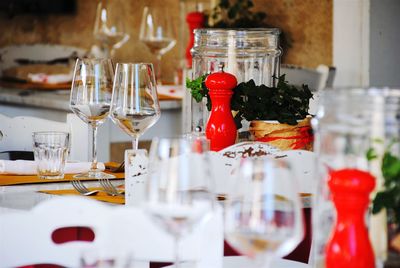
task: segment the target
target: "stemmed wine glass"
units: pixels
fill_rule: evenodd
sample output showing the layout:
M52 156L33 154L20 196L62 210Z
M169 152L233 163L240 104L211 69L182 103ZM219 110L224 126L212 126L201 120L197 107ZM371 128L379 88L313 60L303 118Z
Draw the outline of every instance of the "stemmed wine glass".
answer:
M160 117L161 113L157 93L156 84L154 76L153 65L149 63L118 63L116 67L112 98L110 110L110 114L113 121L116 124L132 138L133 149L138 150L138 139L145 131L156 123Z
M100 41L102 47L101 48L105 54L106 57L112 57L116 49L118 49L129 40L129 34L127 34L125 30L123 12L121 3L113 1L112 5L109 1L100 0L98 4L96 14L94 29L93 33L96 39Z
M304 228L303 215L301 210L299 194L296 191L296 186L295 177L288 162L283 159L263 158L247 158L242 160L237 172L236 183L236 187L228 201L225 208L225 233L227 241L237 250L243 254L255 259L258 267L268 267L269 263L273 257L281 257L291 252L301 241L304 235Z
M143 11L143 14L141 22L139 38L150 50L154 55L155 53L157 58L156 69L156 74L157 82L161 84L161 59L163 55L173 48L176 43L176 39L173 30L171 16L168 15L168 10L163 6L152 7L146 6Z
M98 126L105 122L109 113L111 100L113 77L114 79L114 70L112 61L109 59L90 59L86 58L82 59L78 58L76 61L71 89L70 102L70 108L79 118L92 127L92 163L91 168L88 173L80 174L76 175L75 178L94 178L98 179L105 178L113 178L114 176L100 171L97 167L97 150L96 145L97 130Z
M199 139L191 139L186 137L173 139L163 138L161 139L157 138L153 139L149 154L149 175L147 199L144 206L146 212L166 231L174 237L175 241L175 264L177 268L179 264L179 244L180 238L191 231L198 224L207 218L213 210L213 196L210 190L211 176L209 165L206 152L209 147L209 142Z

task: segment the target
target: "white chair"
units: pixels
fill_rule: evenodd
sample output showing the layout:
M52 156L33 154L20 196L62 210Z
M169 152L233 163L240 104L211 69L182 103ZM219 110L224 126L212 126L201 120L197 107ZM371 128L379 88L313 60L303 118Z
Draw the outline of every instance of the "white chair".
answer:
M32 133L38 131L62 131L70 133L70 149L69 158L73 160L82 161L88 161L90 145L89 142L89 127L84 123L74 114L68 114L67 117L66 122L60 122L26 116L20 116L11 118L4 115L0 114L0 152L19 151L24 151L33 152Z
M141 267L148 267L148 261L174 261L173 238L158 227L143 211L136 207L118 206L120 207L111 206L92 200L81 197L71 197L58 197L44 201L29 211L1 215L0 224L0 262L2 267L13 267L39 263L56 264L69 267L78 267L83 254L89 250L101 252L103 258L111 259L120 256L127 256L123 253L132 253L135 261L146 265ZM195 261L198 268L212 267L217 268L222 268L223 244L222 213L218 207L211 216L196 226L195 230L181 241L179 253L182 261ZM88 227L94 232L95 236L93 242L83 241L75 241L59 244L55 244L51 238L54 231L60 228L77 226ZM134 267L138 267L136 262Z
M301 86L303 84L307 84L312 91L317 91L322 89L328 86L332 86L335 73L335 68L330 68L325 65L319 65L316 69L312 69L298 66L290 65L282 65L280 69L280 74L286 74L285 78L289 83L297 86Z

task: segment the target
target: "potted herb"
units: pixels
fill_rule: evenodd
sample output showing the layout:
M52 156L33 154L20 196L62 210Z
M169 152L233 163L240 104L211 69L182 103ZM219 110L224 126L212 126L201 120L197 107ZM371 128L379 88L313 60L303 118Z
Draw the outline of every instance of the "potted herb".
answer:
M300 149L311 150L313 138L310 122L311 117L308 112L310 100L313 96L307 85L304 85L300 88L290 85L285 80L285 74L278 78L277 86L273 87L268 87L264 85L258 85L252 80L238 84L234 89L234 93L231 100L231 108L234 113L234 118L238 129L242 127L241 121L244 119L250 122L249 131L255 140L268 142L277 147L284 150L291 149ZM211 102L208 95L208 90L203 82L208 75L204 75L194 80L187 80L187 88L191 90L192 97L199 103L203 98L207 98L207 107L209 111L211 107Z

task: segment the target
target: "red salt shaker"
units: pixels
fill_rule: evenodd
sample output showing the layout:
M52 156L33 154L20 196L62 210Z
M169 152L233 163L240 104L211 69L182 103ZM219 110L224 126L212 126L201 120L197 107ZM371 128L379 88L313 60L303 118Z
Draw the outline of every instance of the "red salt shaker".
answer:
M205 18L203 13L201 12L195 11L187 14L186 19L189 29L189 39L185 55L187 68L192 68L192 63L191 48L193 47L194 43L194 35L193 31L196 29L201 28L204 26Z
M375 267L374 255L365 224L365 212L369 203L369 195L375 186L375 179L370 173L355 169L343 169L330 172L330 177L328 183L337 212L337 218L332 237L326 247L326 268L333 268L344 267L355 268L371 268Z
M213 151L218 151L235 143L237 132L236 126L232 115L230 103L233 92L233 88L235 88L237 84L237 80L235 76L229 73L223 72L223 65L220 66L220 71L208 75L205 81L205 85L209 90L212 106L211 113L206 128L206 136L210 141L210 149Z

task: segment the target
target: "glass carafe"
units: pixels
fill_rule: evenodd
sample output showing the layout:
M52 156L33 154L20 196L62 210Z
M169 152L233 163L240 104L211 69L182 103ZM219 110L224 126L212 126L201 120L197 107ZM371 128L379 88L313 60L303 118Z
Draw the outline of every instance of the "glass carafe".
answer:
M279 38L280 30L275 28L259 28L255 29L198 29L194 31L195 37L194 46L191 51L193 59L192 70L192 80L204 75L218 71L219 66L224 65L224 72L229 72L236 76L238 83L245 82L253 79L256 85L263 84L267 86L272 86L279 75L280 60L281 50L279 46ZM191 128L185 131L193 131L204 132L207 121L209 116L209 112L205 105L205 99L202 103L198 103L192 98L191 109Z

